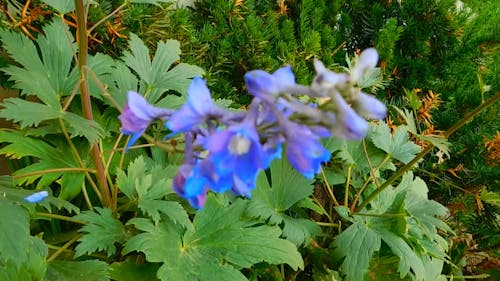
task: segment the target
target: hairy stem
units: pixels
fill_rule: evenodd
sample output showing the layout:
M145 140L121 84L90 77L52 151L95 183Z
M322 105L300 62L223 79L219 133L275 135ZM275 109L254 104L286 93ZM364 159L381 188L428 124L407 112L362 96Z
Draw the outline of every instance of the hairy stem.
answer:
M356 210L358 212L362 210L384 190L408 171L421 159L426 155L434 149L434 145L428 144L426 148L424 149L417 155L408 163L402 167L397 171L383 183L382 183L380 187L370 194ZM460 128L470 121L482 111L489 106L499 101L500 101L500 92L497 92L495 95L477 107L471 112L443 133L443 138L448 138L455 132Z
M80 77L80 87L82 106L84 117L89 120L93 120L93 116L90 96L88 88L88 83L85 72L85 68L87 64L88 50L88 44L86 15L83 0L74 0L77 24L78 57L78 66ZM91 152L96 171L96 175L99 189L103 197L103 202L104 206L109 206L113 211L116 206L112 206L112 201L110 192L107 181L103 163L101 157L100 158L101 152L97 143L91 145L92 147Z

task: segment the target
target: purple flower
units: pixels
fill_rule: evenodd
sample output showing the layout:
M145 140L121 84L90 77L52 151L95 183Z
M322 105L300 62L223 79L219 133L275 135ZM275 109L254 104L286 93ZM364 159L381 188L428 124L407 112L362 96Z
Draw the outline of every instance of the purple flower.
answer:
M173 188L176 193L180 196L186 199L190 204L192 206L197 209L201 209L205 205L206 196L208 191L207 180L206 178L194 175L193 166L194 165L184 164L179 167L178 173L173 179Z
M319 172L321 162L325 162L329 160L331 156L330 152L326 150L318 140L319 136L315 135L307 126L290 123L292 124L289 129L287 135L287 156L291 165L300 172L307 178L313 178L315 174Z
M234 125L222 131L219 131L208 137L204 147L209 151L209 155L208 159L214 164L214 170L218 178L213 180L213 189L219 192L227 189L231 189L238 195L250 196L250 189L255 188L255 180L260 169L266 169L270 162L270 158L275 157L274 154L268 154L263 148L260 142L259 137L254 127L248 121L241 124Z
M288 65L279 69L272 74L269 73L262 70L254 70L246 73L244 77L248 91L251 95L258 97L262 97L264 98L285 91L290 87L295 85L295 79L291 67Z
M164 109L155 107L148 103L146 99L137 93L129 90L128 95L128 99L122 113L119 117L122 124L121 131L124 135L130 135L132 136L127 145L127 149L142 135L153 120L157 118L166 118L171 115L172 111L169 109Z
M385 118L387 111L387 109L385 105L373 96L360 92L355 98L352 105L356 112L363 117L369 119L380 120Z
M321 95L326 95L325 90L332 88L345 88L349 80L349 76L344 73L336 73L331 71L327 69L321 61L315 59L314 64L315 70L317 74L311 86L313 90Z
M205 81L199 77L195 77L192 81L188 89L188 100L178 111L173 114L166 124L167 128L174 132L183 132L191 130L195 126L205 120L208 115L220 113L220 109L215 105L211 97L211 95Z
M338 137L343 138L349 140L358 140L364 138L368 132L369 126L366 120L360 117L346 102L340 95L336 93L333 97L333 101L335 102L337 112L336 113L336 123L333 127L333 133Z
M375 48L368 48L363 51L358 58L358 59L354 67L351 72L351 76L354 81L359 81L360 77L361 79L365 73L370 69L375 67L378 61L379 56Z

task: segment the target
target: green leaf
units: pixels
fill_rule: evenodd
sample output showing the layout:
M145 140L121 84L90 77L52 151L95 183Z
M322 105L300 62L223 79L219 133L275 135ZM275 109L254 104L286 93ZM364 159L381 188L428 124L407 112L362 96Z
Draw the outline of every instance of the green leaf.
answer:
M390 257L377 257L373 258L370 267L367 280L372 281L392 281L397 280L406 281L410 281L412 280L410 276L406 276L403 278L401 278L397 270L397 266L399 262L397 257L392 256Z
M271 224L279 224L284 223L283 231L283 235L293 242L297 245L306 244L315 235L320 232L320 227L308 219L291 217L286 212L293 206L299 202L309 197L313 191L312 180L307 179L297 171L285 160L281 159L272 162L270 168L272 188L264 172L260 173L257 179L257 186L256 190L252 192L252 199L247 210L247 214L253 217L260 218L267 221Z
M157 276L162 280L247 280L236 268L251 266L262 261L274 264L286 263L295 269L303 267L302 259L296 248L292 243L279 238L281 232L278 227L259 225L243 218L248 201L236 200L233 205L226 207L222 206L213 196L209 195L204 209L196 214L194 221L194 231L183 232L174 224L164 219L158 224L142 218L129 220L128 224L134 224L136 228L144 232L129 239L125 245L124 252L139 251L143 252L149 262L163 262Z
M20 268L22 264L28 263L30 258L30 252L25 250L32 244L32 237L30 236L29 221L29 215L26 209L8 199L3 196L0 196L0 263L11 261L16 268Z
M47 269L46 257L48 253L48 249L43 240L37 237L31 237L31 240L29 244L24 245L24 250L29 257L27 262L23 263L18 269L15 264L11 259L5 262L0 260L0 280L18 281L33 280L42 280L45 275L46 267Z
M315 222L310 219L302 218L293 218L295 217L284 216L283 219L284 226L283 227L283 236L296 245L301 245L305 244L307 245L312 238L321 232L320 228Z
M108 257L113 255L116 251L115 243L123 243L126 239L126 235L124 227L122 223L113 217L113 215L110 209L95 207L96 212L90 211L85 211L73 217L74 219L86 222L89 222L77 231L85 233L78 241L80 242L75 249L75 256L79 257L85 254L90 254L101 250L107 252Z
M91 144L97 143L98 139L102 137L104 131L99 124L92 120L88 120L83 117L73 113L69 112L65 112L63 118L69 126L68 131L72 137L77 136L82 136L86 138L89 142Z
M241 219L247 206L247 201L239 200L234 204L228 207L224 208L220 205L211 196L211 200L208 200L204 210L198 213L194 220L194 224L196 231L190 238L201 250L206 250L209 254L211 247L224 247L227 253L225 253L227 261L243 267L247 267L255 263L263 261L270 263L286 263L295 269L303 266L302 260L294 245L288 241L278 238L282 232L277 227L265 226L252 226L253 223Z
M75 9L74 2L75 1L71 1L51 0L41 0L44 2L49 5L56 10L61 13L64 14L71 12Z
M270 166L271 177L270 181L271 185L271 193L267 193L269 201L273 203L273 207L279 211L283 211L288 209L299 201L311 195L313 191L313 181L306 178L292 167L286 159L279 159L272 162Z
M167 96L161 99L156 105L156 106L169 108L174 109L178 109L187 102L187 95L178 96L174 95L167 95Z
M174 68L167 72L163 78L159 83L159 87L170 90L174 90L182 94L186 94L188 87L191 82L191 78L196 76L200 76L203 74L203 70L197 66L191 65L184 63L180 63L174 67Z
M126 174L124 171L120 170L117 171L117 185L121 192L123 192L129 199L137 198L136 183L137 179L141 178L142 176L146 174L147 169L146 164L143 157L139 155L135 160L130 162Z
M45 36L38 36L37 42L45 68L47 72L46 75L57 97L70 94L73 89L74 89L76 81L68 80L68 77L74 61L73 53L77 50L77 46L71 32L69 31L69 27L60 20L55 20L47 26L44 29Z
M85 182L85 174L81 172L74 172L72 173L68 172L63 174L59 182L62 188L59 197L62 199L67 199L69 200L75 198L81 191Z
M130 51L125 51L123 54L123 59L127 65L136 72L143 81L150 85L152 85L154 81L154 73L151 73L152 64L150 58L149 50L139 37L132 33L128 36L130 37L129 44Z
M159 3L164 3L173 2L173 0L132 0L129 2L133 3L150 4L159 5Z
M117 184L119 189L129 198L138 202L138 208L145 214L151 217L156 224L161 220L161 214L165 214L178 223L188 228L192 229L192 224L185 209L177 202L163 200L163 198L174 192L171 188L172 184L172 178L177 171L177 167L170 167L164 168L157 164L147 164L143 156L140 156L130 163L126 173L120 170L117 173Z
M0 31L0 36L6 50L22 67L12 65L4 69L7 74L11 75L11 79L16 82L15 87L21 89L23 94L34 95L42 101L45 105L52 107L54 111L61 111L60 97L71 93L75 85L74 79L68 79L72 65L73 57L73 51L76 47L74 40L70 34L68 27L59 20L55 20L44 28L44 35L38 37L36 41L38 49L32 41L23 35L14 33L4 30Z
M350 216L350 211L348 207L340 205L341 206L335 206L334 208L338 215L344 219L350 221L353 219Z
M174 90L182 94L187 93L187 89L193 77L202 75L203 71L199 67L183 63L179 63L173 67L174 62L178 61L180 52L179 42L175 40L169 40L165 42L161 41L157 44L157 49L152 62L150 58L149 50L136 34L131 34L129 42L130 51L125 51L123 55L123 59L127 66L134 70L147 85L146 91L148 92L147 98L151 103L155 103L160 99L162 94L169 90Z
M47 273L44 280L51 281L110 281L107 275L108 266L105 262L97 260L75 261L64 261L56 260L51 262L50 261L47 271Z
M500 206L500 194L497 192L491 192L489 191L485 188L483 188L480 193L480 198L487 203L497 206Z
M170 69L171 65L180 59L180 53L181 53L179 41L175 40L168 40L165 42L162 41L158 42L156 52L151 64L151 69L161 70L162 73L150 73L153 77L153 81L156 82L151 84L161 83L161 81L168 83L168 79L165 79L162 74Z
M72 150L66 142L57 142L57 139L51 141L55 142L57 146L55 147L42 140L24 136L18 131L0 131L0 143L9 143L0 149L0 153L12 158L20 158L28 156L32 156L38 158L36 162L18 170L13 174L17 177L16 184L29 184L38 180L37 185L38 188L44 188L59 179L65 185L60 185L64 189L69 189L62 191L60 197L63 199L71 199L70 196L74 196L79 193L82 187L81 182L82 172L68 171L72 169L80 169L80 165L74 157L72 153L67 152ZM89 154L80 154L84 162L89 161ZM81 144L81 149L87 145ZM65 171L60 170L65 169ZM78 179L78 181L73 180Z
M410 273L410 267L417 278L417 280L423 280L421 275L425 273L425 269L424 265L422 261L415 251L408 244L403 238L389 231L385 230L379 230L379 233L381 233L383 241L389 246L394 255L400 258L398 269L401 277L403 277Z
M155 263L142 263L138 264L133 257L128 257L125 261L121 262L116 262L112 263L109 267L109 277L117 281L142 281L140 280L149 281L153 281L160 280L156 278L156 273L159 268L159 264Z
M370 261L373 254L380 249L381 243L379 234L362 223L355 223L338 235L333 243L334 248L334 256L341 258L345 258L341 266L341 270L346 276L346 281L358 281L366 279Z
M139 82L137 78L130 70L124 62L116 60L113 65L111 74L101 77L104 83L106 83L108 87L108 90L112 98L117 104L120 108L119 109L123 108L125 106L127 98L127 91L137 91L137 89ZM109 103L108 98L103 100Z
M401 116L404 120L406 124L405 126L410 133L414 135L418 135L418 132L416 123L414 115L412 111L405 109L400 109L394 106L393 107Z
M0 150L0 154L4 154L8 157L18 159L27 156L32 156L40 158L48 154L55 153L56 150L51 146L42 140L26 137L21 134L21 132L15 131L8 131L0 130L0 142L5 143L11 143L5 146Z
M408 212L411 215L425 235L432 239L436 236L437 228L451 233L452 231L447 224L437 217L443 218L448 212L447 208L435 201L428 199L427 194L428 190L424 181L419 178L416 178L413 183L412 188L408 193L405 200L405 205Z
M451 232L451 230L441 219L446 212L446 208L434 201L428 199L427 194L428 190L424 181L410 173L405 173L397 188L389 188L380 193L376 200L370 202L371 209L364 209L362 213L353 214L354 223L338 236L334 242L335 249L334 254L346 258L342 265L343 273L347 275L347 280L365 280L357 271L361 269L364 271L365 266L373 254L372 250L362 252L357 252L352 244L357 242L365 232L370 233L371 237L375 237L388 246L393 256L398 258L399 264L397 270L401 277L410 276L411 280L433 280L441 278L434 271L429 269L432 263L430 256L444 260L448 249L447 241L440 234L444 231ZM373 241L367 242L369 246ZM358 264L360 260L364 262Z
M381 149L387 153L392 157L406 164L413 159L418 152L420 152L420 147L415 144L409 140L408 130L400 125L392 135L390 129L385 122L380 122L376 125L372 126L372 130L369 136L375 146Z
M7 191L15 189L0 187L0 191L3 196L0 196L0 280L41 280L45 271L46 265L45 260L49 250L42 239L30 236L29 215L27 210L14 200L11 200L13 196Z
M308 209L317 213L321 215L327 215L327 211L321 206L315 203L313 199L309 197L307 197L297 203L296 206L300 208Z
M4 118L19 123L22 128L33 126L38 126L40 122L55 119L62 118L68 123L68 130L71 136L83 136L87 138L90 143L95 143L103 135L103 129L94 121L88 120L80 116L70 112L65 112L43 104L28 101L18 98L8 98L0 106L4 107L0 112L0 118Z
M448 140L438 135L433 136L425 135L417 135L417 139L418 138L429 143L430 143L440 150L446 155L450 158L449 148L451 144L448 141Z
M115 64L116 62L111 56L100 53L96 53L98 54L88 56L87 64L88 72L91 73L87 76L88 78L88 82L89 92L91 96L99 99L103 99L102 82L109 81L109 77L113 76L115 69ZM78 82L79 76L78 70L76 67L72 73L75 76L70 78L75 79L74 83L69 83L70 85L74 85ZM135 90L136 84L134 88L128 88L123 91L122 95L126 96L126 91L131 90ZM105 102L109 99L104 98ZM132 79L129 83L134 81Z
M406 125L403 125L408 131L419 139L430 143L442 151L449 157L449 148L450 144L446 139L438 135L433 136L427 135L423 135L419 134L417 128L413 112L406 109L400 109L396 107L392 107L402 116L405 121Z
M149 220L144 218L136 218L129 221L127 224L133 224L139 230L143 232L127 240L123 251L125 254L133 251L139 251L145 253L147 262L161 262L162 273L158 272L157 276L162 280L197 280L197 273L195 261L199 258L195 255L192 261L188 258L192 251L185 251L181 239L181 234L176 230L175 225L166 220L162 220L159 224L155 224Z
M21 204L27 208L34 212L34 204L26 202L24 198L34 193L34 191L30 190L26 190L14 188L11 177L5 176L6 178L10 179L10 185L6 186L0 185L0 194L14 202ZM79 213L79 208L67 201L54 197L50 195L51 191L48 189L49 196L43 200L37 203L37 205L41 206L50 212L53 212L52 206L56 207L59 210L64 208L67 212L72 213ZM35 192L41 191L40 189Z
M21 128L33 126L38 126L40 122L47 120L55 119L62 117L65 113L55 108L42 104L28 101L18 98L10 98L5 100L0 105L4 108L0 110L0 118L4 118L8 120L11 120L17 123L20 123Z
M413 109L411 110L417 111L422 105L422 100L421 102L419 95L418 97L417 91L412 90L412 91L405 89L403 89L405 95L408 101L408 105Z
M3 69L2 70L11 76L11 80L16 81L15 87L22 90L22 94L31 95L35 95L46 104L56 109L60 109L59 101L58 100L47 76L45 67L40 59L37 55L37 49L30 39L20 34L11 32L4 30L0 30L0 34L5 50L11 55L13 59L20 63L24 68L11 65Z
M376 167L383 164L380 168L381 171L386 170L394 170L396 169L393 163L385 160L385 153L375 146L370 142L365 141L365 145L363 145L363 141L351 141L341 140L339 144L341 145L336 156L344 160L346 165L351 165L361 172L369 173L371 167ZM367 158L367 154L370 160L369 162ZM366 146L366 152L364 151ZM381 162L386 161L383 163Z

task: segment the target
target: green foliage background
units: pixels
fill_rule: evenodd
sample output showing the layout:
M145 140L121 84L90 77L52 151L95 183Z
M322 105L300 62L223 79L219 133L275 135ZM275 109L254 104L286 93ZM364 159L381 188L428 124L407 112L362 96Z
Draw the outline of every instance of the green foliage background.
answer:
M123 10L108 22L121 21L125 38L114 38L102 24L92 33L106 44L90 43L89 68L97 78L90 81L95 117L94 122L83 119L77 102L66 103L73 93L78 71L72 60L73 37L68 40L60 34L70 34L75 30L58 23L57 17L43 16L33 23L45 31L35 42L20 34L3 14L0 36L4 53L1 57L2 85L21 89L23 97L3 101L0 116L16 123L19 130L0 130L1 154L19 159L15 185L56 191L37 207L21 201L30 192L14 189L9 177L0 183L0 229L7 229L0 240L0 280L24 280L44 275L50 280L134 280L135 276L146 276L147 280L284 280L352 280L375 280L385 274L389 280L445 280L442 273L459 278L464 274L479 274L484 272L462 270L471 241L498 262L500 235L498 193L500 170L485 161L484 140L492 138L499 129L500 104L490 107L449 139L449 160L438 162L436 153L426 157L413 172L405 174L399 183L387 189L361 211L355 208L382 182L421 150L413 141L420 138L422 124L414 123L415 108L405 91L417 88L438 93L444 102L433 115L433 125L444 131L498 90L500 6L494 1L465 1L463 9L457 9L456 1L445 0L369 1L322 1L318 0L274 1L247 0L243 1L204 0L187 9L175 9L172 4L147 5L126 3ZM222 104L240 108L251 101L244 88L243 75L252 68L272 71L285 64L291 64L298 83L308 84L313 77L312 60L319 57L331 70L344 70L346 57L372 45L380 52L382 79L377 79L367 90L401 109L390 112L394 119L404 119L395 130L383 122L373 126L366 142L346 142L331 138L325 144L335 157L314 182L303 178L283 161L273 163L269 171L260 175L251 201L224 196L210 196L205 211L195 212L177 198L169 187L179 161L178 155L155 148L134 149L117 161L108 151L102 156L110 164L109 179L121 192L119 213L106 208L86 206L83 194L89 178L82 172L41 173L52 168L77 168L84 164L92 168L88 143L99 143L106 151L116 149L119 126L116 117L125 100L126 90L137 90L158 106L178 107L185 101L187 86L193 76L204 75L215 98ZM99 0L89 10L89 24L94 24L125 1ZM57 260L46 259L56 251L46 245L64 245L76 243L72 250L78 261L64 253ZM458 203L464 206L448 220L453 231L438 218L446 215L445 206ZM69 218L67 222L41 221L44 211L59 213ZM148 142L162 139L162 124L153 124ZM334 207L324 187L333 188L332 195L345 200ZM464 163L460 178L454 178L448 171ZM447 145L438 139L426 138L441 150ZM483 210L476 209L477 197L485 205ZM468 233L472 234L472 241L459 240ZM97 194L90 190L90 201L97 201ZM80 153L69 153L76 146ZM10 5L23 1L9 0Z

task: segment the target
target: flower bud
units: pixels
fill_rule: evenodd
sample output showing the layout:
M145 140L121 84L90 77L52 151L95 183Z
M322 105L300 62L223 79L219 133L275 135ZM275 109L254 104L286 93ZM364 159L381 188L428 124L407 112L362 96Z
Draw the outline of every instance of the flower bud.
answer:
M363 51L358 58L354 67L351 72L351 76L354 81L357 81L362 78L365 73L370 69L375 67L377 64L379 56L378 55L377 51L373 48L368 48Z
M368 119L379 120L386 118L387 109L385 105L380 101L373 96L360 92L356 97L356 98L353 102L353 107L357 113L363 117Z
M337 113L336 115L337 119L336 126L333 127L333 133L338 137L343 138L349 140L359 140L365 137L368 131L369 127L368 123L355 112L345 101L338 93L334 97L334 101L336 105Z

